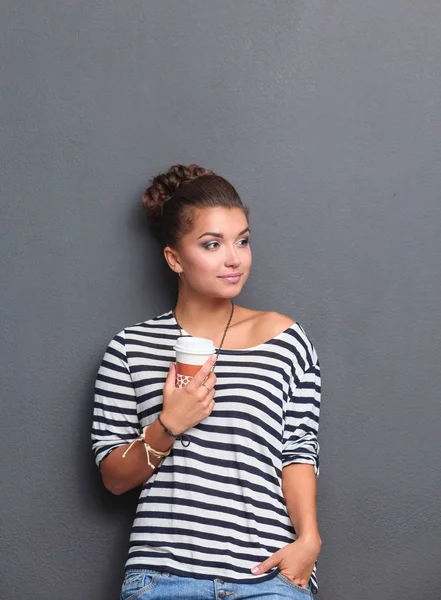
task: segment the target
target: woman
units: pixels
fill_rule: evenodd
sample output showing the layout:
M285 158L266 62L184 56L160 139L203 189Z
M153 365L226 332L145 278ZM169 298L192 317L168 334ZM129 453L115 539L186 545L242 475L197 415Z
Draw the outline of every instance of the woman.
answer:
M105 487L116 495L142 485L132 535L120 600L198 599L305 598L317 593L316 562L321 546L316 513L316 480L319 470L317 437L320 401L320 364L314 347L300 324L277 312L253 310L233 303L249 276L252 261L248 212L233 186L223 178L196 165L176 165L153 179L142 200L153 229L161 235L167 264L178 276L178 298L174 309L123 330L110 341L97 376L92 438L94 451ZM175 387L174 344L180 335L210 338L216 346L215 362L210 358L186 387Z

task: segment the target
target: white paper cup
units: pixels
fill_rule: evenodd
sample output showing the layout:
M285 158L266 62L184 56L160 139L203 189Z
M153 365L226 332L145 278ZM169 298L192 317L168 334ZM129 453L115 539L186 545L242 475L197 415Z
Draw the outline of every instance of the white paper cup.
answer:
M185 387L208 359L212 355L216 352L214 345L212 340L205 338L183 336L178 338L174 348L176 352L176 387Z

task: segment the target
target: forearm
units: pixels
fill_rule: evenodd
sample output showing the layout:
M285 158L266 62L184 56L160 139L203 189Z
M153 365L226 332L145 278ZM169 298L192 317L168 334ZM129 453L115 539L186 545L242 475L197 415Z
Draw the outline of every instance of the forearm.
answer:
M313 465L300 463L294 463L287 466L282 469L282 491L290 519L299 538L311 540L320 547L321 543L318 526L317 517L317 507L316 503L317 493L317 484L316 477Z
M155 470L148 465L147 457L145 447L143 441L138 441L132 447L125 457L122 456L130 444L125 444L114 449L101 463L100 468L103 482L106 488L114 494L119 495L136 487L148 480ZM167 452L174 443L174 439L165 432L157 419L147 429L145 437L149 445L155 450L162 452ZM155 468L162 462L163 458L154 455L150 452L150 462L155 465Z

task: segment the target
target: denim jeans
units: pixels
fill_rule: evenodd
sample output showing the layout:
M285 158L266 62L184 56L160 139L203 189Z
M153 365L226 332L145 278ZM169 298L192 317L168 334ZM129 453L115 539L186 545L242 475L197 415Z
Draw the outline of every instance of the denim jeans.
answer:
M146 569L130 569L126 572L119 600L216 600L220 599L235 600L305 600L313 598L310 588L303 588L291 582L279 573L271 579L256 583L227 583L219 579L202 579L178 576L168 572Z

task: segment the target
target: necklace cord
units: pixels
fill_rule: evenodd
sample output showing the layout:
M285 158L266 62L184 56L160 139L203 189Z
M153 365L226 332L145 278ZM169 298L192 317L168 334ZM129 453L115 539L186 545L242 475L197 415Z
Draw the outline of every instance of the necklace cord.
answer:
M231 299L231 305L232 305L230 314L229 319L225 328L221 342L217 352L216 353L216 360L211 370L213 372L220 354L220 351L223 345L226 335L227 332L234 314L234 310L235 306L233 301ZM181 337L183 337L183 332L181 327L177 319L176 314L176 310L175 307L172 311L173 316L179 328Z

